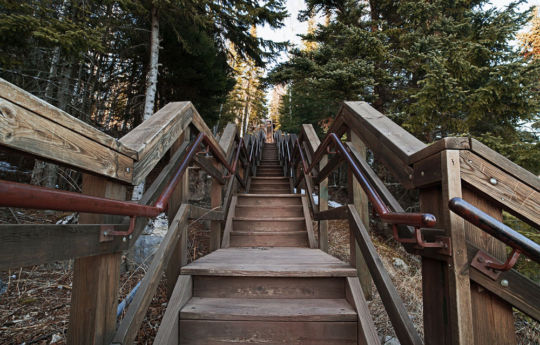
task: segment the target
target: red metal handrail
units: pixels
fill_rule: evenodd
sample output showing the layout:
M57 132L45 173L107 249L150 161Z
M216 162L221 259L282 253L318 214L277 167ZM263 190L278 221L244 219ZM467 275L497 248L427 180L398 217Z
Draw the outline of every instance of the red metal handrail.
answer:
M433 227L436 223L436 219L434 215L427 213L410 213L394 212L390 210L378 193L371 185L358 166L344 145L335 133L329 133L323 142L318 148L309 167L305 169L307 165L304 157L302 153L302 149L298 141L298 147L303 164L305 173L309 175L326 153L328 146L333 145L337 148L336 152L342 155L349 165L353 174L356 178L367 195L377 215L386 223L398 225L409 225L417 228L424 227Z
M204 133L200 133L188 149L186 155L177 170L153 205L143 205L133 202L117 200L71 192L7 181L0 180L0 207L13 207L69 211L102 214L120 215L132 217L130 230L120 235L129 235L133 229L134 217L147 217L154 218L167 209L169 200L194 156L200 149L201 144L206 144L217 160L234 176L235 170L229 164L218 148Z

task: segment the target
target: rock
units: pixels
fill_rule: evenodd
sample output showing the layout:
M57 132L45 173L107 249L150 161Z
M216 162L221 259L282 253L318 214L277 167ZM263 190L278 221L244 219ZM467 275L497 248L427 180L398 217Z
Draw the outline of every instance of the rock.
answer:
M383 345L400 345L400 343L398 339L394 337L389 336L385 336L383 340Z
M62 337L58 334L53 334L53 336L52 336L50 344L55 344L62 340Z
M398 258L393 258L393 266L404 271L408 271L409 269L409 267L402 259Z
M153 256L157 250L164 236L156 235L146 235L142 234L137 240L135 244L132 249L132 254L131 252L130 258L135 265L150 265Z

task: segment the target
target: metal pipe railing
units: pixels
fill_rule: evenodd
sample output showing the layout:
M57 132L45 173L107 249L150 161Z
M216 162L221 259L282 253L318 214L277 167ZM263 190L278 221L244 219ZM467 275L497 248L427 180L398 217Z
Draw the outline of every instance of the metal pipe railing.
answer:
M323 142L314 154L311 164L304 172L309 175L326 153L328 146L333 145L337 148L336 152L342 155L349 165L354 175L367 195L377 215L385 222L391 224L396 224L413 226L417 228L424 227L433 227L436 223L436 219L434 215L427 213L406 213L394 212L390 210L378 193L375 188L371 185L358 166L339 138L335 133L329 133ZM304 167L307 165L302 153L300 154ZM298 144L301 153L302 148Z
M540 245L526 237L494 218L457 196L449 201L448 205L452 211L471 223L494 237L538 263L540 263Z
M186 155L177 170L153 205L142 205L134 202L124 201L86 195L79 193L65 191L13 182L0 180L0 207L12 207L55 210L117 215L136 217L147 217L154 218L167 209L169 200L185 171L195 155L200 149L201 144L206 144L217 160L224 165L231 175L235 175L235 170L229 164L214 143L204 134L200 133L188 149Z

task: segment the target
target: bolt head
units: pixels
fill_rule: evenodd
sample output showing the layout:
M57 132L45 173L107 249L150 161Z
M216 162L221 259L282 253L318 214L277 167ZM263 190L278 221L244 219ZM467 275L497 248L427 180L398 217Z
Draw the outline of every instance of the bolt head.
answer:
M130 168L128 166L126 169L126 172L130 172Z
M507 287L509 286L509 281L505 279L504 279L502 280L501 280L500 284L502 285L500 286Z
M421 176L424 176L425 175L424 171L421 171Z
M132 235L129 235L129 236L130 241L133 237Z
M104 236L108 236L108 232L106 231L104 231L103 234Z
M491 178L490 178L489 182L493 185L497 185L498 183L497 179L493 177Z
M127 241L127 238L125 237L123 237L122 241L125 242Z

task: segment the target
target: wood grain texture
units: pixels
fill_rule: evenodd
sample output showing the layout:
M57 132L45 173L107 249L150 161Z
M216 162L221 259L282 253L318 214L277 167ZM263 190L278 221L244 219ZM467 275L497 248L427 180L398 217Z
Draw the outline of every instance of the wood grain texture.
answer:
M225 219L222 211L217 210L213 210L191 204L190 203L190 208L189 219L204 220L223 220Z
M180 320L180 327L181 332L180 343L184 345L220 345L243 344L255 344L259 345L266 344L309 345L351 345L356 344L357 322L285 322L253 321L225 321L203 320Z
M188 204L183 204L178 211L159 247L146 274L145 275L129 307L125 316L122 320L119 325L113 341L122 344L132 344L138 332L138 330L145 316L160 281L166 265L172 255L181 236L187 236L187 226L186 222L188 215Z
M412 322L409 317L406 309L377 252L358 212L356 208L353 204L349 204L349 221L353 232L362 254L366 262L389 317L400 343L404 345L421 345L422 341Z
M510 175L473 153L468 151L461 151L460 157L461 171L461 176L463 180L471 185L476 189L488 196L497 203L519 218L533 225L540 224L540 192ZM493 177L496 181L496 185L489 182Z
M308 238L309 247L312 248L317 248L317 245L315 239L313 227L313 222L306 197L302 197L302 201L303 215L305 220L305 224L307 232Z
M230 234L233 229L233 219L235 212L237 202L237 198L236 196L232 196L231 202L230 202L225 225L221 248L228 248L230 245Z
M439 224L442 224L451 240L452 245L451 248L452 254L451 259L451 263L448 267L449 308L450 316L452 343L462 345L470 344L474 341L474 337L470 281L468 273L468 265L466 243L465 227L463 219L448 209L448 201L455 197L462 197L462 188L460 174L461 169L460 158L460 152L465 152L467 151L449 150L442 151L441 161L442 183L441 218L438 218Z
M352 129L356 131L361 128L365 128L378 138L379 142L365 142L368 147L372 148L380 144L385 146L404 162L409 163L408 160L410 156L424 149L426 145L404 129L392 121L387 117L365 102L344 102L344 107L349 110L345 119L345 123ZM346 120L353 120L351 123ZM361 126L356 126L356 124L361 124Z
M471 280L480 285L526 314L540 322L540 288L538 284L530 280L516 271L512 270L501 273L497 280L493 280L473 267L471 267L470 276ZM468 256L471 261L478 249L468 242ZM503 287L501 284L502 279L508 281L508 287Z
M226 182L221 171L223 169L219 169L214 166L212 161L208 158L196 155L193 157L193 161L213 178L220 184L222 185Z
M168 104L153 115L147 120L120 139L123 144L137 151L138 159L134 166L133 180L133 184L136 185L143 181L161 159L189 126L192 120L194 109L190 102L174 102Z
M231 298L193 297L184 307L181 312L180 318L183 320L223 320L246 321L253 320L264 321L289 321L293 322L310 321L329 321L333 322L346 321L357 321L357 316L356 312L345 299L282 299L276 298L272 299L256 298Z
M194 285L193 296L200 297L235 298L293 299L297 298L306 299L320 299L324 298L339 299L345 297L345 287L343 278L312 278L306 277L302 278L294 277L236 277L214 276L194 276Z
M356 271L349 265L317 249L301 248L264 248L234 248L220 249L197 260L182 268L182 274L205 275L254 276L273 277L277 276L320 277L356 276Z
M193 286L193 281L191 276L187 275L180 275L176 283L173 293L168 302L166 310L153 343L155 345L178 345L180 333L179 326L180 321L179 317L181 308L185 305L192 296Z
M510 344L516 344L516 340L514 324L514 319L511 305L490 292L476 284L471 284L471 296L474 325L475 345ZM503 262L506 260L506 245L468 222L465 222L465 230L467 242L491 254ZM502 210L493 203L467 188L462 188L462 195L463 199L484 212L502 222Z
M110 242L99 242L100 225L90 224L70 225L19 224L15 225L0 225L0 270L6 270L10 268L15 268L83 257L120 252L128 249L128 242L123 242L121 237L116 237ZM126 231L129 226L125 225L114 225L117 231Z
M0 97L0 144L21 151L79 169L126 182L132 182L133 159L65 127Z
M357 313L358 320L358 324L357 328L358 332L358 336L357 345L380 345L380 342L367 302L364 297L361 285L358 279L353 277L346 278L347 283L346 288L347 300L353 305Z
M388 146L380 140L385 138L382 134L370 131L360 116L347 107L343 107L341 115L344 116L344 120L348 127L353 130L374 154L376 159L385 165L389 170L400 182L406 188L413 188L412 179L411 179L413 170L408 164L408 152L399 150L402 153L397 153L392 150L400 145L400 140L396 138L396 142ZM411 135L399 126L399 132L404 132Z
M471 151L488 161L495 166L536 190L540 190L540 178L527 170L516 164L497 152L473 138L471 138L470 143Z
M425 159L447 149L460 150L465 150L470 149L470 141L468 137L447 137L436 141L430 144L423 149L411 155L408 162L411 165L415 163Z
M114 253L74 259L70 316L67 343L72 344L109 344L116 328L116 314L118 299L121 253ZM105 178L86 174L83 177L82 192L89 195L124 200L126 196L126 186L115 183ZM120 220L118 216L90 214L81 214L79 220L80 224L93 224L114 223Z
M361 217L366 229L370 228L369 198L356 178L352 178L352 191L353 202L357 210ZM360 283L366 299L371 300L373 296L372 289L373 282L367 264L362 255L360 255L360 248L358 247L358 243L355 242L356 250L356 266ZM355 133L351 130L350 137L350 146L354 146L356 150L359 154L362 161L366 162L367 152L367 147Z
M137 156L135 151L125 146L116 139L59 109L16 86L0 78L0 97L23 108L55 123L79 134L93 141L136 160Z

